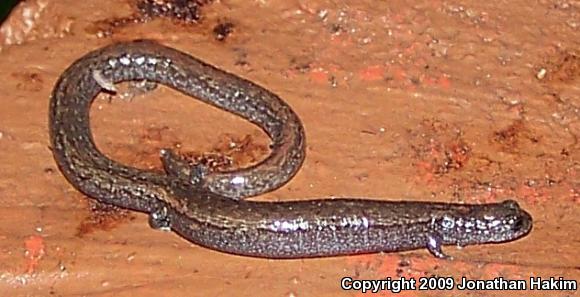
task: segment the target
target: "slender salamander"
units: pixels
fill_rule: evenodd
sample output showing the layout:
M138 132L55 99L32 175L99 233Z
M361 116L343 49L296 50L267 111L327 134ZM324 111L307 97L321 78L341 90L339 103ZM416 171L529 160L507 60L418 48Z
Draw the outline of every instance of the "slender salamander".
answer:
M526 236L532 228L532 217L513 200L486 204L462 204L404 201L384 201L364 199L318 199L282 202L259 202L242 199L276 189L290 180L299 169L305 156L304 130L299 119L289 106L276 95L253 83L218 69L177 50L149 41L140 40L113 44L89 53L72 64L61 76L55 86L51 98L49 116L50 139L55 160L65 177L75 188L98 201L142 212L148 213L151 227L172 230L193 243L227 253L266 258L302 258L380 252L390 252L426 248L436 257L447 257L442 251L442 245L464 245L507 242ZM121 164L105 156L96 148L90 128L89 113L93 100L103 89L114 90L115 82L144 80L164 85L244 118L261 128L272 140L272 152L265 160L253 166L229 172L215 172L199 166L190 166L169 150L162 150L161 156L166 172L139 169Z

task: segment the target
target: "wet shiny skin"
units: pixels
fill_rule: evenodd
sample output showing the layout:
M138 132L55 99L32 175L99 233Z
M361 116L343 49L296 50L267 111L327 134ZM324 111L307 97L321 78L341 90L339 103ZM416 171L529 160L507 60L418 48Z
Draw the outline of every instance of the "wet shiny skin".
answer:
M289 106L276 95L257 85L209 65L177 50L149 41L134 41L114 44L89 53L75 62L62 74L53 91L50 104L49 127L54 157L65 177L78 190L102 202L150 214L150 224L156 228L171 229L190 241L215 250L242 255L271 258L293 258L331 256L362 253L399 251L427 248L436 256L444 257L441 245L466 245L512 241L525 235L532 229L532 217L513 201L475 205L404 201L383 201L363 199L321 199L283 202L256 202L243 199L273 190L289 181L299 169L305 156L304 130L299 119ZM146 80L162 84L242 117L263 129L272 140L272 152L264 161L251 167L229 172L214 172L200 166L190 166L168 149L161 152L165 172L143 170L121 164L103 155L95 146L90 128L89 111L95 96L110 84L133 80Z

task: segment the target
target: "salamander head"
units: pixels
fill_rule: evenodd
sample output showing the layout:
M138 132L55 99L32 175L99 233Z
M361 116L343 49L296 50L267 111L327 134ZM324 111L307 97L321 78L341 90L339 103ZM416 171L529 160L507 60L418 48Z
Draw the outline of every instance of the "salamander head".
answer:
M507 200L502 202L482 205L472 205L456 208L455 211L445 213L438 217L433 219L432 227L441 237L444 244L456 244L462 246L473 244L492 243L497 243L515 240L528 234L532 228L532 219L531 215L521 208L518 203L512 200Z

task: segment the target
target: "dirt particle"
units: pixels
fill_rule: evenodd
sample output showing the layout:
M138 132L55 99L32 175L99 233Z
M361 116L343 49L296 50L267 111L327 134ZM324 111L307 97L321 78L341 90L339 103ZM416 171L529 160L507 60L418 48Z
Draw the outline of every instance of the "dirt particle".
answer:
M292 70L302 74L307 73L312 70L312 59L309 57L294 57L290 59L290 66Z
M265 145L257 144L251 135L247 135L242 138L237 138L229 134L225 134L220 137L220 140L211 152L183 152L179 154L191 164L202 164L214 170L221 171L229 170L234 168L245 167L256 163L264 157L268 153L269 149Z
M518 121L501 130L495 132L494 134L494 138L495 142L501 143L502 145L507 146L514 146L517 142L517 134L518 136L520 129L521 131L524 127L524 126L521 121Z
M228 36L234 31L234 24L230 22L220 22L215 26L213 30L214 38L218 41L225 41Z
M522 140L526 140L531 143L535 143L539 142L539 139L533 135L531 131L527 128L523 121L517 120L505 128L498 131L494 132L492 139L492 143L499 144L502 151L509 152L517 152L522 143Z
M580 75L580 55L576 51L568 50L560 51L553 56L547 58L544 66L538 71L537 75L539 75L543 69L546 73L545 75L547 81L554 82L568 83L577 80Z
M144 144L151 144L153 141L155 144L159 144L159 142L163 142L164 138L163 136L167 134L170 130L171 129L167 126L162 126L158 127L148 127L141 136L143 137L141 138L147 142Z
M129 211L110 205L101 203L93 200L89 200L90 209L90 213L79 225L77 229L76 236L80 237L101 230L106 231L111 230L123 223L133 220L134 216Z
M200 8L204 5L209 3L211 1L205 0L142 0L137 3L138 10L143 17L151 19L159 17L163 17L172 19L186 23L197 23L201 17Z
M462 139L462 134L461 130L439 120L427 120L422 123L420 128L414 132L416 141L412 145L412 149L415 154L415 158L419 160L414 164L419 170L424 180L430 180L436 175L438 176L446 174L454 170L461 170L468 162L471 155L471 149L467 143Z
M235 63L233 63L237 66L243 67L249 69L250 67L250 63L248 59L248 52L243 48L234 48L233 50L235 54L236 58L235 59Z
M88 34L93 34L100 38L104 38L113 35L115 31L128 25L129 24L137 23L141 23L144 21L135 15L129 17L123 18L113 18L102 20L96 22L91 26L87 26L84 31Z
M409 267L411 263L410 263L408 259L402 259L402 260L398 262L398 266L401 267Z
M544 79L547 73L547 70L544 68L542 68L537 72L536 77L539 81L540 80Z
M203 6L212 2L212 0L138 0L134 6L134 11L129 17L113 18L106 19L96 22L93 26L86 29L88 33L95 34L100 38L111 36L117 30L130 24L139 23L145 23L158 18L167 18L186 25L195 24L199 23L202 17L201 10Z
M43 86L44 82L40 74L31 72L25 72L21 73L13 73L12 76L17 82L16 89L21 90L35 92L41 91Z
M186 152L181 154L182 157L191 164L200 164L213 170L224 170L232 167L233 163L233 159L229 156L216 152L206 152L202 153L196 152Z

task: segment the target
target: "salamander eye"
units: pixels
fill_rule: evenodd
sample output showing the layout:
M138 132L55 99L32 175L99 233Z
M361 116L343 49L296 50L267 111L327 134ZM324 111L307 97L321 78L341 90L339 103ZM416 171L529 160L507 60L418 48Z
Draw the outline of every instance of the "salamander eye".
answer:
M512 229L515 230L521 230L524 226L524 222L523 218L519 217L518 219L517 217L512 225Z
M444 216L439 223L444 229L451 229L455 227L455 221L453 217L448 216Z

